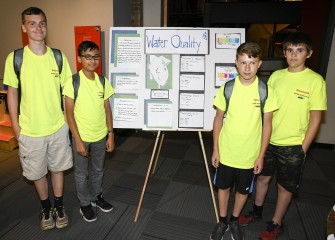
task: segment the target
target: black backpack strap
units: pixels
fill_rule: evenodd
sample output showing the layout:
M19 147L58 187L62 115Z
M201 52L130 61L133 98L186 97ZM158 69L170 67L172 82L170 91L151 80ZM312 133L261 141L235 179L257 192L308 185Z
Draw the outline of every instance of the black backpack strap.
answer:
M63 60L61 51L59 49L51 48L53 52L57 65L58 66L59 74L61 74L63 65Z
M264 105L265 107L265 102L268 96L268 87L266 82L265 82L260 79L259 80L258 88L260 99L260 105L262 114L263 116Z
M20 110L21 92L21 88L20 77L21 69L23 58L23 48L22 48L14 50L14 54L13 61L14 71L17 77L18 81L18 89L17 87L18 95L18 114L20 114Z
M103 94L102 98L104 99L105 91L105 77L101 75L99 75L99 79L101 84L102 84L103 88Z
M78 95L78 91L80 84L80 78L79 73L76 73L72 75L72 82L74 90L74 103L76 100Z
M225 84L223 93L225 98L226 104L226 109L225 113L227 113L230 99L232 94L233 89L235 81L235 77L234 79L232 79L226 82Z

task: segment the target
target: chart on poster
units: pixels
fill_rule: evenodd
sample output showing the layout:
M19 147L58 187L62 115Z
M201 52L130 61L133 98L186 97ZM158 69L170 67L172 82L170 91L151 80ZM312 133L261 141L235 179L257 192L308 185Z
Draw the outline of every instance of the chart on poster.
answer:
M213 107L213 100L220 86L228 80L235 77L237 73L234 62L237 47L245 41L245 30L241 28L149 28L141 27L135 28L123 27L110 28L109 71L108 77L115 91L111 101L114 128L125 128L149 130L161 130L165 131L174 130L208 131L212 130L213 119L215 115L215 111Z

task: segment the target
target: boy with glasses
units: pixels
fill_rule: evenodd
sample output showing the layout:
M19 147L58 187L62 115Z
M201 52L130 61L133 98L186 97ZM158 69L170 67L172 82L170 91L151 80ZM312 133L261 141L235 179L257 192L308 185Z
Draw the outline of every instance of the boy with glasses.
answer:
M72 73L66 56L62 53L62 68L61 72L57 65L52 49L44 44L47 32L47 20L45 14L41 9L34 7L30 7L22 12L22 30L27 34L29 42L23 49L22 65L20 71L20 76L17 76L14 70L14 52L10 53L6 60L4 78L4 84L8 85L8 108L12 123L13 128L15 135L19 142L19 154L24 176L29 180L33 181L41 202L42 207L41 220L41 226L42 230L47 230L55 227L62 228L68 226L69 222L68 218L64 210L63 201L63 186L64 178L63 171L71 168L73 164L69 138L68 134L69 130L67 123L65 123L64 116L61 105L61 95L60 86L63 86L66 79L72 75ZM54 206L52 207L48 193L48 182L47 175L49 169L51 176L54 198Z
M69 79L64 86L65 103L67 120L72 134L72 138L75 172L75 179L77 194L80 204L80 211L85 221L92 222L97 220L96 211L93 210L92 206L97 207L104 212L110 212L114 208L111 204L105 201L102 195L102 187L104 168L105 153L113 151L115 146L114 139L112 119L112 114L109 101L110 96L115 93L108 80L104 79L104 84L99 80L99 76L95 71L100 62L100 57L99 48L93 41L83 41L78 47L78 62L82 64L82 68L79 72L79 83L79 87L75 89L74 78ZM88 178L90 178L91 187L89 189ZM90 169L90 175L88 169Z

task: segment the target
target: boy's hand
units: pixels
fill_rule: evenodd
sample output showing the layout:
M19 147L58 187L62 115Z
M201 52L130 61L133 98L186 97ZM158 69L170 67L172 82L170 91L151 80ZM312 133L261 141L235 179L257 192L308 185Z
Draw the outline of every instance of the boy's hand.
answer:
M76 143L76 149L79 155L83 156L84 157L88 156L87 155L87 149L84 143L83 142L83 141L78 142L80 143Z
M114 150L115 146L114 138L114 134L108 134L108 136L106 144L106 151L108 152L112 152Z
M213 151L212 158L212 165L214 168L218 168L219 166L220 159L218 151Z
M258 157L255 162L254 165L254 174L260 174L263 169L263 166L264 158L260 157Z

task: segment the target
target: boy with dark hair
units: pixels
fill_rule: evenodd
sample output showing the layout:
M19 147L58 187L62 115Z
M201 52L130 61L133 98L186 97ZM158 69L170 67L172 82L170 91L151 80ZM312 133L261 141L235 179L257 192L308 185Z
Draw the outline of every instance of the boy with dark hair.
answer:
M72 75L69 64L65 55L61 53L62 59L62 72L58 67L52 49L44 44L47 32L47 20L45 14L41 9L34 7L30 7L22 12L22 28L23 32L27 33L29 43L23 49L22 65L20 71L20 75L18 77L14 70L14 52L10 53L6 60L4 78L4 84L8 85L8 108L11 119L14 132L16 137L19 141L19 154L24 176L29 180L33 181L41 202L42 207L41 220L41 227L44 231L55 227L62 228L68 226L69 222L63 206L63 188L64 178L63 171L71 168L73 164L68 132L69 128L64 119L61 104L61 93L60 88L65 84L65 79ZM54 206L50 203L48 192L48 182L47 175L49 169L51 176L54 198Z
M244 239L243 234L237 220L244 205L253 182L254 174L258 174L262 171L264 154L270 138L271 132L272 111L277 110L276 100L270 86L268 89L268 96L262 113L260 104L260 97L258 85L260 81L256 74L262 62L261 59L262 55L260 46L252 42L242 43L238 48L235 61L238 72L230 100L228 109L224 94L225 85L221 86L214 101L214 105L216 108L216 114L213 126L213 144L212 164L216 169L216 175L214 179L214 184L218 189L219 215L219 221L215 227L210 237L211 240L221 240L225 232L230 228L231 232L231 239L238 240ZM227 211L230 192L234 184L236 189L234 206L229 221L227 218L228 211ZM223 119L226 111L226 117L223 125Z
M274 113L272 122L273 128L272 135L266 153L263 172L257 177L256 188L256 195L253 210L247 215L241 215L238 222L242 225L247 225L253 221L261 218L264 203L270 181L275 171L277 172L277 182L278 196L274 215L266 230L260 233L260 238L264 240L269 240L276 239L280 232L283 219L294 194L298 194L306 154L310 146L318 131L322 115L322 111L326 110L326 87L325 82L321 76L305 66L306 59L310 58L312 54L312 42L309 36L302 32L296 32L289 35L283 42L283 51L288 64L288 68L276 71L271 76L267 84L274 89L278 103L279 110Z
M107 79L105 79L103 87L98 74L94 72L99 65L100 59L99 47L94 42L88 41L83 41L78 47L78 62L82 64L82 68L79 72L79 86L77 90L77 95L75 98L73 78L69 79L64 86L65 103L67 120L71 130L73 139L73 148L75 172L75 180L77 192L77 196L80 202L80 211L85 221L90 222L97 220L97 215L92 206L100 208L104 212L110 212L114 208L111 204L105 201L102 195L102 187L104 168L105 152L112 152L115 146L114 139L112 119L112 114L109 101L110 96L115 92ZM89 188L88 177L90 177L91 188ZM88 168L89 161L91 165L89 175Z

